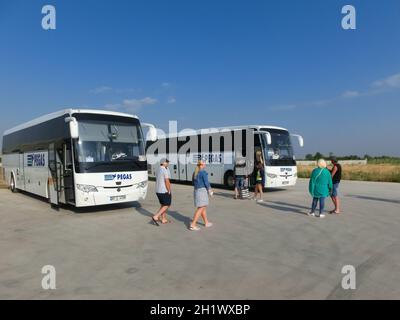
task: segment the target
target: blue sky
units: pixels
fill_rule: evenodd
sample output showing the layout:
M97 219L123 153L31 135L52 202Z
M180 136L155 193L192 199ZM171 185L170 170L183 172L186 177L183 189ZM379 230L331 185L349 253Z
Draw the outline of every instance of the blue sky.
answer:
M305 149L296 151L300 156L310 152L333 152L338 155L350 154L399 155L400 83L400 0L326 1L241 1L176 0L164 1L76 1L10 1L0 0L0 105L1 111L0 132L38 116L67 107L81 107L107 109L136 113L144 120L167 130L168 120L178 120L179 129L223 126L256 123L278 125L305 136ZM57 30L44 31L41 27L41 9L44 4L55 5L57 12ZM346 4L354 4L357 14L357 30L341 29L341 8Z

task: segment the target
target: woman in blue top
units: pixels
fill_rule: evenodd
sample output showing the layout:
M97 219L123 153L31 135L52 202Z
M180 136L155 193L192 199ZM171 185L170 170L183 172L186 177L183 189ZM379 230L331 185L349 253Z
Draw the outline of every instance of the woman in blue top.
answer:
M207 216L206 210L209 203L209 199L208 194L212 195L213 193L210 184L208 180L208 174L205 170L205 163L199 159L195 171L193 174L194 194L194 204L196 208L195 214L189 229L193 231L197 231L201 229L196 225L200 215L202 216L204 223L206 227L211 227L212 223L208 221Z

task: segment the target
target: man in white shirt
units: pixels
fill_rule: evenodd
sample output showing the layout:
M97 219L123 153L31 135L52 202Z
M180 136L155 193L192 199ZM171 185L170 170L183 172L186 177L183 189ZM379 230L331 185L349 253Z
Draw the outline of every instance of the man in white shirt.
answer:
M169 167L168 169L169 164L169 160L164 158L160 162L160 166L156 174L156 194L159 200L161 206L157 213L152 217L152 221L159 227L160 216L161 218L161 223L164 224L170 222L166 217L167 211L171 204L171 193L170 174Z

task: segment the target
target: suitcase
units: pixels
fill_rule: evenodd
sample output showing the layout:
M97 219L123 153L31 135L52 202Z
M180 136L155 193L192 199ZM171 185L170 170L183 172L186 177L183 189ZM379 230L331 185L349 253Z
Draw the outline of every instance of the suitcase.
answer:
M249 199L250 197L250 193L248 188L246 187L247 188L240 189L240 193L239 194L241 199Z

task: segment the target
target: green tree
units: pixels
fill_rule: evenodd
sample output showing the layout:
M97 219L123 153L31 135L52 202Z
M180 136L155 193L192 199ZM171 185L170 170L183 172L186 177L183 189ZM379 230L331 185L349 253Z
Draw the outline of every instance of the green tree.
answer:
M309 161L314 160L314 156L311 154L307 154L305 157L305 159Z
M314 156L314 160L317 160L325 157L324 156L322 153L318 152L316 152Z

